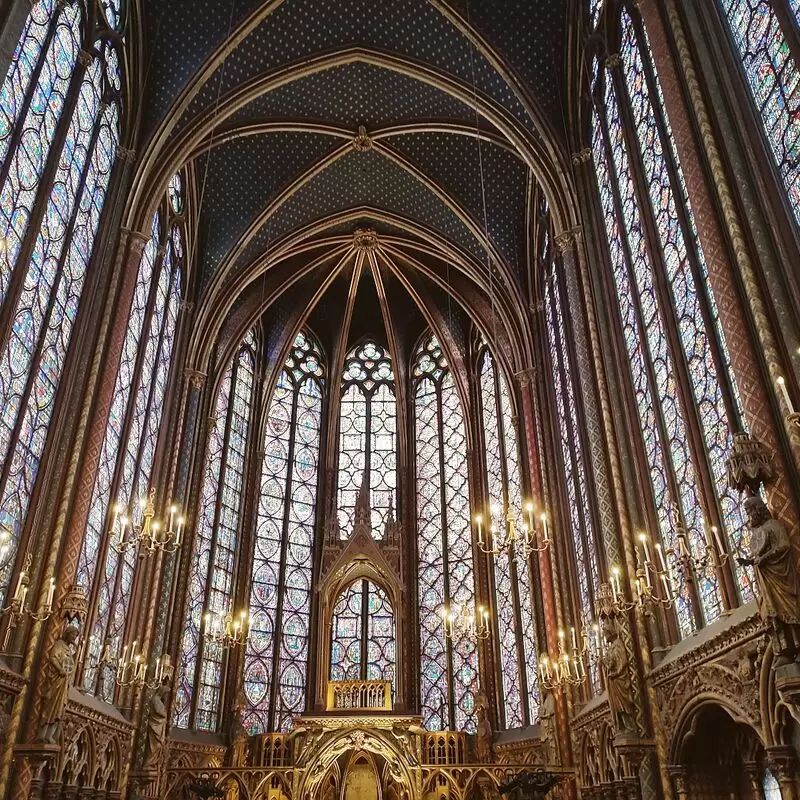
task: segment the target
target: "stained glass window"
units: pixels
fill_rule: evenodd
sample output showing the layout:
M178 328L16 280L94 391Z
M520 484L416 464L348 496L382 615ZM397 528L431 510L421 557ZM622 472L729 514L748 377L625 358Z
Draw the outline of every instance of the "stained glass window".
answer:
M741 410L724 339L675 146L642 23L623 10L619 21L622 31L621 70L603 75L596 71L593 151L624 340L626 345L649 468L660 537L666 547L675 547L677 525L686 528L690 550L702 563L710 526L702 509L714 507L713 517L723 522L724 536L736 554L746 546L746 531L737 504L727 488L725 465ZM680 631L685 634L694 629L697 611L705 623L717 619L723 608L717 575L710 563L696 572L694 585L699 607L693 611L691 586L673 558L672 566L681 596L677 609ZM752 598L752 574L737 566L741 599ZM704 499L699 474L706 473L715 492ZM704 447L693 451L692 427L699 429ZM633 129L626 131L621 107L628 108ZM636 171L640 170L645 192L637 192ZM655 241L648 238L648 221L656 234Z
M512 728L529 724L537 718L539 702L538 678L536 671L538 652L533 603L535 593L533 565L523 554L510 547L494 557L494 576L497 614L497 630L501 663L504 702L503 707L505 727ZM479 361L479 380L489 507L490 526L505 526L510 511L519 530L524 524L519 448L511 398L505 378L497 369L490 352L484 348Z
M451 639L445 637L442 612L462 607L472 613L476 610L465 427L463 412L454 380L439 342L431 335L417 350L413 371L415 412L418 552L419 563L418 590L420 625L420 688L422 712L428 730L475 730L475 696L478 690L478 656L476 643L467 638Z
M182 232L178 221L158 212L153 219L151 234L141 257L104 440L102 446L77 572L77 582L90 597L95 580L99 582L89 625L90 637L86 650L83 684L87 691L96 691L109 703L113 698L114 683L111 667L99 671L97 665L104 648L113 657L121 652L126 610L130 602L137 555L134 547L122 554L115 549L119 535L111 531L114 517L130 514L133 505L144 500L149 492L164 404L181 297L180 278L183 253Z
M393 506L396 488L396 435L397 427L394 376L390 357L385 348L371 340L354 347L347 355L344 365L340 414L338 488L338 513L341 536L346 539L352 531L356 501L363 480L364 470L367 469L374 537L381 539L390 510Z
M590 19L592 27L596 26L604 4L604 0L589 0L589 5Z
M395 632L394 611L385 589L367 580L358 580L343 591L334 605L331 638L330 681L359 680L381 680L394 682L395 668Z
M203 639L205 612L220 616L232 611L234 575L242 507L248 436L251 420L255 374L255 338L252 331L222 378L206 450L205 469L190 569L187 616L184 624L174 712L174 725L212 731L218 727L220 698L225 653L220 645Z
M773 773L768 769L766 769L762 787L763 785L764 800L782 800L783 795L782 794L779 783Z
M97 40L88 65L77 62L86 19L83 3L60 4L52 0L40 0L31 9L0 92L0 297L7 322L0 335L0 521L18 539L27 514L56 399L117 148L119 131L121 73L117 51L105 40ZM69 97L67 90L77 70L77 91ZM41 181L46 173L53 176L46 184Z
M595 601L600 583L599 562L589 496L589 489L581 435L578 425L579 414L576 405L576 385L570 359L569 339L566 327L569 311L564 287L560 284L555 264L551 262L545 289L545 298L548 339L558 422L562 469L564 473L569 524L574 551L582 625L586 630L596 616ZM596 693L602 690L597 664L591 664L591 687ZM545 235L549 255L549 233Z
M307 334L300 333L295 340L278 379L267 416L250 596L250 638L246 648L244 668L244 690L248 705L244 723L251 733L289 729L292 715L304 709L310 629L312 562L322 407L322 362L319 348Z
M720 4L743 67L749 88L771 152L797 222L800 223L800 68L786 40L791 36L797 38L800 25L800 1L788 0L720 0ZM786 13L782 18L776 12L776 5L785 5ZM790 25L793 17L795 22L795 30L785 30L782 25Z

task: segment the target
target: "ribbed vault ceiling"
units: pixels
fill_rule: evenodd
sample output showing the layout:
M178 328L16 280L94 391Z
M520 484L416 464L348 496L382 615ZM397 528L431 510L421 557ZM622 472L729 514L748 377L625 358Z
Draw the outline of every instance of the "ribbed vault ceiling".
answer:
M235 339L249 323L268 311L273 332L306 319L332 345L343 320L357 338L380 321L387 336L410 347L417 330L434 324L453 328L443 339L464 343L467 317L503 329L495 345L525 349L531 205L536 183L553 184L564 169L563 109L573 0L501 0L491 3L450 0L141 0L141 21L145 48L140 170L133 194L142 220L170 172L188 163L199 217L193 249L201 298L193 348L197 363L208 360L210 343ZM380 246L367 252L353 246L354 231L365 226L379 233ZM341 317L350 297L350 321Z

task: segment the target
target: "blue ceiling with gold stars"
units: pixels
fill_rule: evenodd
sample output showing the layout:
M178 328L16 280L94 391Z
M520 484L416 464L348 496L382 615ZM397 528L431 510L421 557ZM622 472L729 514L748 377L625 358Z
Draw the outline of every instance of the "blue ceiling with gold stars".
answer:
M351 221L326 227L319 235L351 234L360 224L413 240L403 221L443 240L476 263L485 264L487 247L495 249L508 271L524 284L528 258L526 217L532 165L521 154L563 147L562 109L572 17L578 14L578 0L183 0L142 0L143 37L147 51L139 148L158 147L164 158L190 159L200 212L197 255L202 287L224 266L227 278L248 271L277 241L343 214L356 214ZM355 138L360 125L369 138L366 146ZM209 150L202 143L215 134L221 138Z

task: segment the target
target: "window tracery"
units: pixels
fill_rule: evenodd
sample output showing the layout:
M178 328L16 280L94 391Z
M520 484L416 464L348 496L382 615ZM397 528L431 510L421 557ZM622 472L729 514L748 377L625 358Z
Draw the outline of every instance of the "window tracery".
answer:
M187 615L184 623L174 711L174 725L212 731L218 727L224 651L220 645L202 638L205 611L220 615L229 611L233 600L233 580L240 530L248 437L251 421L255 375L255 336L251 331L224 376L218 392L214 416L206 449L204 479L198 513L190 572Z
M331 636L330 681L366 680L381 680L394 682L396 650L394 611L386 591L380 586L368 580L357 580L341 593L334 606Z
M374 538L381 538L396 493L397 427L397 413L393 370L390 356L385 348L373 341L367 341L353 348L346 356L343 373L340 418L338 481L338 513L341 536L346 539L353 529L355 505L365 469L367 469Z
M787 41L790 36L797 39L800 34L800 0L719 0L732 39L742 65L754 105L796 221L800 225L800 67ZM785 7L782 16L777 13L777 6ZM794 30L789 30L794 20Z
M319 451L323 404L323 367L319 348L305 333L299 333L295 340L277 382L267 415L250 595L250 638L246 647L244 667L244 690L248 706L244 723L251 733L289 729L292 715L303 711L304 704L310 631L311 591Z
M88 16L83 2L63 4L50 0L39 0L30 11L0 93L0 236L4 240L0 261L0 301L7 310L5 327L0 332L0 462L0 523L10 528L17 541L26 519L66 359L118 145L122 78L118 52L103 29L94 34L85 31ZM79 58L84 40L94 42L89 56ZM74 80L78 90L67 92ZM43 183L46 173L54 177Z
M90 634L84 657L83 687L110 702L114 691L113 670L110 666L98 667L102 651L113 657L119 656L124 638L126 610L130 602L138 554L133 547L121 554L115 550L110 528L116 507L128 509L150 491L181 299L181 276L184 251L181 221L162 208L154 215L150 237L142 253L112 398L110 413L102 446L78 566L76 581L93 601L88 629Z
M424 721L428 730L475 730L475 699L478 689L478 660L477 643L466 638L452 640L445 637L442 610L463 605L471 611L475 609L472 539L464 415L453 376L439 342L432 335L418 347L413 368L416 451L418 556L419 560L418 593L421 636L420 694Z
M675 545L678 524L686 528L691 552L701 562L712 518L720 521L735 556L746 546L746 531L739 509L727 486L725 464L732 442L732 430L740 425L741 410L716 307L679 162L645 32L638 16L623 9L618 20L622 36L618 70L612 58L607 75L595 70L595 112L593 118L593 151L625 346L628 353L661 538L666 548ZM700 619L710 623L722 612L721 590L715 570L710 564L695 577L697 609L689 583L682 576L677 617L682 634L688 634ZM752 574L737 566L738 587L742 600L752 599ZM706 476L714 492L704 496L700 476Z
M537 718L539 702L538 677L535 670L538 660L537 638L533 604L535 577L532 563L521 553L508 550L494 557L494 574L498 638L503 686L505 728L522 727ZM491 354L485 348L479 358L479 383L489 506L493 524L502 525L508 509L514 515L516 527L522 529L522 491L517 433L511 405L511 398L505 378L495 367Z

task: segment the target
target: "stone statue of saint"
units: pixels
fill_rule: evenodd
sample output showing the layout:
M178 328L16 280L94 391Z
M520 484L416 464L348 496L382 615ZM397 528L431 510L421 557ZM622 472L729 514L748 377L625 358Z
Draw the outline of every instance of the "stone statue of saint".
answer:
M476 713L477 721L475 737L475 750L476 758L479 763L489 763L491 760L492 742L492 729L488 714L488 708L486 699L483 695L479 695L476 704Z
M79 633L78 627L67 626L51 648L44 671L43 692L40 727L37 737L38 742L48 744L58 744L69 688L75 668L75 646Z
M540 709L539 726L540 724L540 737L543 745L545 764L550 765L558 763L558 755L556 731L556 707L555 696L553 692L549 690L545 690L545 694Z
M144 754L142 766L143 770L154 770L160 767L164 755L167 730L168 708L170 689L169 679L165 677L162 681L161 685L156 688L150 700L147 727L147 737L145 743Z
M226 765L235 768L247 766L248 750L248 735L243 723L246 704L244 694L240 691L231 713L228 735L228 746L226 756Z
M615 728L619 732L638 734L636 722L636 709L627 653L616 624L608 618L603 625L605 645L602 657L602 663L605 670L609 703Z
M758 495L746 498L744 505L751 531L750 557L737 559L744 566L754 566L759 589L758 605L762 618L770 625L774 652L776 657L775 667L800 661L800 571L785 527L771 516L769 509Z

